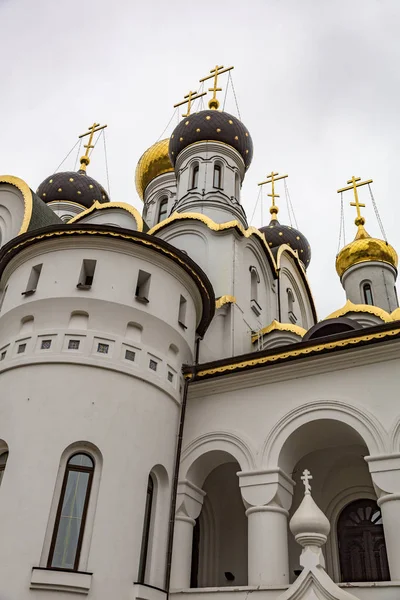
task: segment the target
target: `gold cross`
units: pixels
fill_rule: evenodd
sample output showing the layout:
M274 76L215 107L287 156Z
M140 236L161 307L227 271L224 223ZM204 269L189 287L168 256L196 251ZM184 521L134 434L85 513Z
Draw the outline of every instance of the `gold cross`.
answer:
M287 178L288 177L287 173L286 175L278 176L279 174L272 171L267 177L266 181L264 181L258 184L260 186L271 183L272 185L272 193L267 195L272 198L272 204L270 208L270 212L273 220L278 218L276 216L279 210L275 203L275 198L281 197L277 194L275 194L275 182L279 180Z
M89 155L90 150L95 147L92 145L93 137L94 133L103 129L107 127L107 125L101 126L97 123L94 122L92 126L89 127L87 132L79 136L80 139L88 135L90 136L89 139L88 144L84 145L84 148L86 148L85 154L80 158L81 165L80 170L85 171L90 162Z
M201 83L209 79L214 78L214 86L207 91L213 92L213 97L210 99L208 104L210 109L217 110L220 104L216 97L216 91L222 91L222 88L217 87L218 76L233 69L233 66L226 68L216 65L216 67L210 71L211 74L199 80Z
M191 105L193 101L194 100L203 96L208 92L204 92L200 94L197 94L197 91L192 92L190 90L188 94L184 96L184 100L174 105L174 109L175 108L182 105L187 103L188 105L186 114L182 114L183 117L187 117L190 115Z
M311 490L311 486L309 483L310 480L313 479L313 478L309 470L305 469L303 472L303 476L302 474L301 479L303 481L305 488L305 494L310 494Z
M362 182L361 178L353 176L350 180L347 181L348 186L337 190L338 194L339 193L353 189L354 194L355 202L351 202L350 205L356 207L357 215L355 222L357 226L365 224L365 219L361 215L360 208L364 208L365 204L360 203L359 201L357 188L361 186L369 184L373 182L373 180L367 180Z

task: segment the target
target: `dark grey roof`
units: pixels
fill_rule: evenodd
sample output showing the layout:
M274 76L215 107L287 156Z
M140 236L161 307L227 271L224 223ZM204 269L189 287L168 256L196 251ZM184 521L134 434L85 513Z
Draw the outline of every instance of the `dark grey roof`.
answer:
M31 189L32 195L32 213L29 225L27 231L32 231L44 227L51 225L59 224L63 224L63 221L54 213L52 209L45 204Z
M289 245L293 250L297 250L300 259L306 268L308 267L311 259L311 249L307 238L298 230L290 226L280 224L277 219L272 219L268 225L260 228L260 232L264 233L265 238L275 257L277 249L283 244Z
M102 203L110 201L107 193L103 187L95 180L87 175L85 171L81 170L80 171L64 172L55 173L44 180L39 186L37 193L41 200L46 203L59 200L70 201L77 203L89 209L95 201Z

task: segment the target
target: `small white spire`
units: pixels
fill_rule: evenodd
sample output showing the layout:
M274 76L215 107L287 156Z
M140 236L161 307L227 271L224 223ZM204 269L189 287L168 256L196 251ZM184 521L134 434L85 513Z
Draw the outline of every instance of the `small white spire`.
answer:
M311 486L309 483L310 480L313 479L313 478L309 470L305 469L303 472L303 474L301 477L301 481L302 479L305 487L305 494L310 494L311 492Z

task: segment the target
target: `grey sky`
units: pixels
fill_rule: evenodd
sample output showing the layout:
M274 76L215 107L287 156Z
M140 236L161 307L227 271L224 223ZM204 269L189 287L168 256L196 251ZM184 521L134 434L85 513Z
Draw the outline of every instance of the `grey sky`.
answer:
M344 304L344 294L335 270L340 214L340 198L336 191L353 175L374 179L373 190L389 241L400 251L398 188L400 64L400 0L232 0L185 2L179 0L138 2L133 0L0 0L0 52L1 74L0 113L0 173L19 176L35 189L44 178L52 173L82 133L94 120L109 124L106 133L112 200L142 206L134 187L134 170L139 157L161 134L173 112L172 106L216 64L234 65L233 78L242 119L253 136L255 155L242 190L242 202L250 219L258 194L257 184L272 170L289 173L288 184L299 227L310 241L313 254L309 275L320 319ZM88 172L106 186L103 148L98 144ZM366 187L361 194L366 203L367 230L373 235L380 235ZM350 192L345 195L346 241L355 236L354 209L349 207ZM280 221L288 223L282 185ZM227 109L236 114L232 93L228 95ZM261 226L261 211L257 209L252 225ZM75 156L71 156L62 168L73 169ZM268 219L268 203L264 200L264 225Z

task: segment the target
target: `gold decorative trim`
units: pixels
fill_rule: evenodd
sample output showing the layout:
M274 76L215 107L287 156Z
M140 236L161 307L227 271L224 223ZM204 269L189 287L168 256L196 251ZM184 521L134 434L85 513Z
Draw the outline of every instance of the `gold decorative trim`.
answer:
M390 314L384 310L378 307L369 305L361 304L355 304L348 300L347 300L346 304L341 308L327 316L324 320L337 318L345 315L350 312L363 313L367 313L372 314L380 318L385 322L390 322L394 320Z
M68 224L72 224L77 222L84 217L95 211L100 210L116 208L122 209L130 213L134 218L138 227L137 231L143 232L143 221L141 217L139 212L133 206L126 203L113 202L103 203L95 201L92 206L78 214L69 221L68 220Z
M273 331L285 331L293 333L301 337L301 338L306 334L307 330L299 326L293 324L287 323L282 323L274 319L267 327L265 327L254 334L251 339L252 343L256 341L261 337Z
M7 254L35 240L41 240L58 236L79 235L111 236L117 238L128 240L134 240L136 243L155 248L164 254L170 256L190 271L190 272L203 289L209 301L211 300L210 296L206 287L197 273L187 263L174 253L166 249L154 242L146 239L137 238L132 235L125 234L115 231L76 230L59 230L38 235L34 235L27 239L12 247L8 250Z
M224 305L229 303L231 304L236 303L236 297L231 295L224 295L222 296L216 300L216 309L218 309L222 307Z
M400 308L396 308L390 315L393 321L400 320Z
M200 221L206 225L210 229L217 232L224 231L235 228L245 237L248 238L253 235L259 238L267 252L275 272L277 274L277 269L276 262L263 234L256 227L250 227L246 229L236 220L234 220L218 224L209 217L200 213L185 212L185 213L174 212L170 217L159 223L149 230L148 234L153 235L166 226L178 220L195 220Z
M375 339L382 339L400 334L400 327L388 331L370 334L344 340L328 342L318 345L300 349L281 352L268 356L230 364L208 369L199 369L195 375L198 378L219 373L226 373L238 369L242 369L251 366L257 366L275 362L281 359L292 358L306 356L312 353L317 353L327 349L344 348L347 346L354 346L362 342L369 341ZM184 374L185 379L193 379L193 373Z
M21 193L23 197L24 203L24 215L20 230L17 235L20 235L27 232L31 220L33 208L33 204L32 193L28 185L21 179L14 176L4 175L0 177L0 183L6 183L12 185L18 189Z

